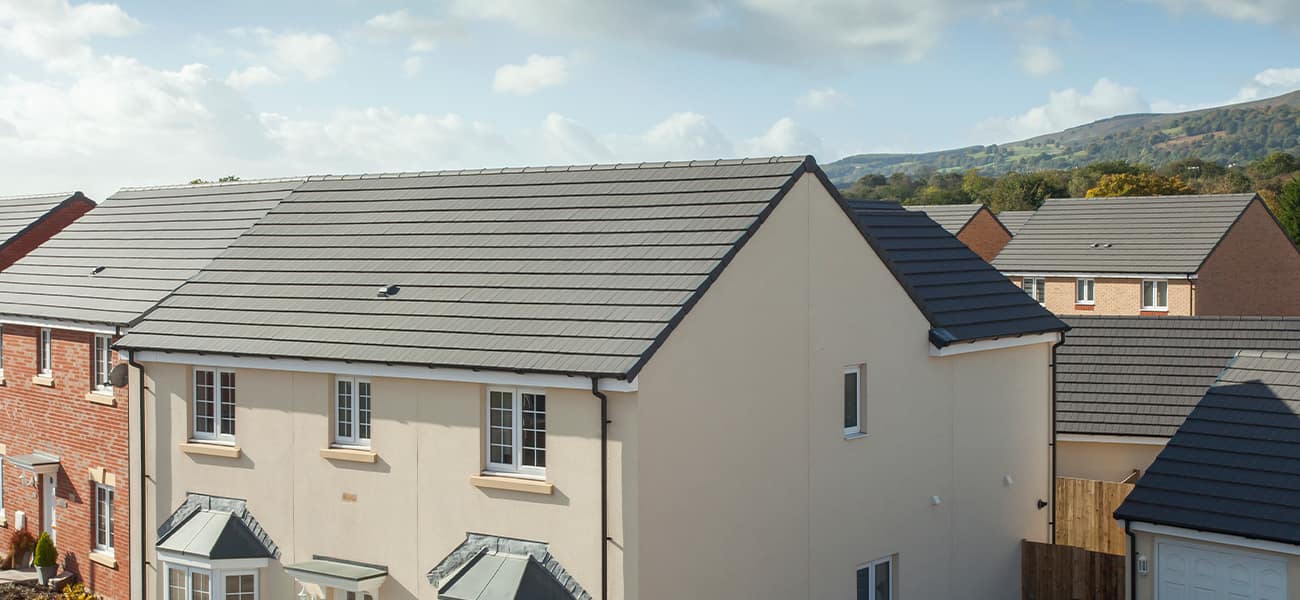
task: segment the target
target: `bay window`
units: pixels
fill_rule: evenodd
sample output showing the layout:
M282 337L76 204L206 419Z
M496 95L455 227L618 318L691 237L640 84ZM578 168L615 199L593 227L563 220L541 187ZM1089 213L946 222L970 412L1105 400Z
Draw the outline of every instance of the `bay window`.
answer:
M175 563L164 563L167 575L165 600L258 600L258 577L256 570L225 570L214 568L203 568L199 566Z

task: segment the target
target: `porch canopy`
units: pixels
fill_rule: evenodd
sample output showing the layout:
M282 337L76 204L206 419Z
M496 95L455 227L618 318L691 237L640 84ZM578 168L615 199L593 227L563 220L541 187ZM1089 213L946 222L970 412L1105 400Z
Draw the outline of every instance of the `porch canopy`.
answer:
M363 592L375 595L386 580L388 571L386 566L368 564L315 555L310 560L284 566L285 571L298 582L350 592Z
M18 468L33 472L40 475L46 475L56 473L60 467L60 457L41 452L34 452L36 453L4 457L6 461Z

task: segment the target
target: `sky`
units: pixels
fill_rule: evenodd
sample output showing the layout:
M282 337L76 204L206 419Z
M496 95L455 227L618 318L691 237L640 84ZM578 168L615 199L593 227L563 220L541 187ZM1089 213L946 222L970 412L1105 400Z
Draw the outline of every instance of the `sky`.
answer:
M602 0L269 0L84 2L68 0L0 0L0 196L80 190L100 200L122 187L167 184L234 174L241 178L812 154L822 163L865 152L918 152L1009 141L1127 113L1177 111L1271 96L1300 88L1300 3L1293 0Z

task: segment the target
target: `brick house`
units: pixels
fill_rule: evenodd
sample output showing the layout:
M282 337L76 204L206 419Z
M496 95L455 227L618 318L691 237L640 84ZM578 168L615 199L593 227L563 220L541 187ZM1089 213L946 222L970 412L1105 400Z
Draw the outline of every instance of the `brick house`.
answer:
M986 261L991 262L1014 236L988 208L981 204L905 206L909 210L923 212Z
M992 264L1055 313L1158 316L1199 315L1300 316L1300 253L1257 194L1211 195L1047 200L995 259Z
M6 268L76 220L94 207L95 203L78 192L70 194L60 194L0 197L0 271Z
M127 388L110 385L109 374L120 359L111 346L132 322L210 261L298 184L297 180L253 185L195 186L167 191L129 190L114 195L0 273L0 542L5 545L18 529L35 535L48 530L55 539L61 568L76 575L93 591L111 599L137 598L131 542L140 540L140 532L132 529L141 499L133 493L131 413Z

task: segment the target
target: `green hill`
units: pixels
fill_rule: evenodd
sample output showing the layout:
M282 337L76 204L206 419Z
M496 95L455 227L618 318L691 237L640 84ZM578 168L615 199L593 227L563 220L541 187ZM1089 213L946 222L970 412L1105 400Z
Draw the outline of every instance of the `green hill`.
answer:
M973 169L992 175L1048 169L1068 169L1102 161L1116 160L1157 165L1188 157L1195 157L1228 165L1262 158L1275 150L1300 154L1300 90L1282 96L1244 103L1180 113L1121 115L1054 133L1000 145L978 146L918 154L867 154L851 156L823 166L824 170L839 187L847 187L866 174L921 173L930 171L959 172Z

